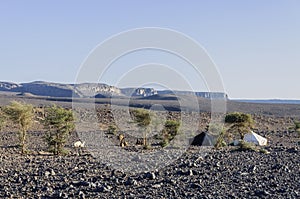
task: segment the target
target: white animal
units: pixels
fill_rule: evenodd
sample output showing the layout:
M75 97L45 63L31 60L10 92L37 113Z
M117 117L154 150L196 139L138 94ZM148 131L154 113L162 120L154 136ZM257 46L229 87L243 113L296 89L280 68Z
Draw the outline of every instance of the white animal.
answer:
M78 141L77 141L74 143L74 147L77 148L84 148L85 142L84 140L84 142Z
M84 142L79 141L76 141L74 144L75 149L76 147L77 155L81 155L82 151L83 152L82 148L83 149L85 144L85 140Z

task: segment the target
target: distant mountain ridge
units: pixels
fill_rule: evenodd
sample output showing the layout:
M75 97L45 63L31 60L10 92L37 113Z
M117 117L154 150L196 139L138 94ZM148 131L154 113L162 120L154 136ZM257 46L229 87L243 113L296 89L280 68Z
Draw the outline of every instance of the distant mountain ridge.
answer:
M0 82L0 91L15 92L28 93L39 96L60 97L93 97L98 94L102 94L104 96L110 96L114 95L117 96L122 95L121 90L118 88L104 84L91 83L73 84L66 84L38 81L26 83L15 84L17 83L4 82Z
M172 91L170 90L158 91L153 88L119 88L105 84L101 83L91 83L69 84L55 83L51 82L37 81L27 83L20 83L20 84L9 82L0 82L0 91L11 92L24 93L31 94L36 96L59 97L74 97L89 98L94 97L98 98L111 97L132 97L130 96L139 97L146 97L158 95L192 95L205 98L227 98L227 95L225 93L211 92L203 92L181 91Z
M300 104L300 100L292 100L276 99L265 99L261 100L247 99L235 99L232 101L244 102L249 103L253 103L270 104Z

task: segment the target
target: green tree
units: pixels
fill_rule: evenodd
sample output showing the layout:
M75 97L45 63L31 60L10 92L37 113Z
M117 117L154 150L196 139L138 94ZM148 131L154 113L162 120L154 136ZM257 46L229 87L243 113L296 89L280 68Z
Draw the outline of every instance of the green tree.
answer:
M53 106L51 107L46 109L45 112L45 117L44 124L47 130L47 135L46 133L45 139L48 145L49 149L49 151L53 153L54 155L65 154L66 150L64 149L65 143L66 143L69 136L70 132L74 130L75 127L74 122L74 117L72 111L73 110L67 110L61 107Z
M21 103L22 102L13 101L3 109L5 113L8 117L10 119L18 125L19 129L19 144L21 148L21 152L22 154L26 153L26 146L27 132L28 130L31 126L33 122L34 113L33 112L33 106L29 104Z
M249 132L254 125L254 122L251 115L249 114L235 112L233 113L227 114L225 118L225 123L227 123L231 124L230 128L227 131L233 134L238 134L243 141L245 134Z
M146 148L148 144L147 141L147 135L149 131L149 126L151 122L151 118L150 113L148 110L142 109L135 109L131 111L131 113L133 117L134 123L136 123L138 127L139 127L143 134L143 144Z

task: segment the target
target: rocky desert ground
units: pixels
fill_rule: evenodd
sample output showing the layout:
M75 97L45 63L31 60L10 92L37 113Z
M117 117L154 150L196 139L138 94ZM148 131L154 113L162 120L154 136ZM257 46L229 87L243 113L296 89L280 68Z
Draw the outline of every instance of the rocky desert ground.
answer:
M187 150L168 165L164 167L143 172L125 172L108 164L104 161L94 156L87 146L79 156L72 144L81 138L83 132L72 133L66 146L70 153L65 156L56 156L46 153L47 147L43 140L45 130L37 121L29 132L28 145L30 153L26 155L21 155L17 146L16 128L13 124L9 124L0 132L0 198L300 198L300 147L298 143L300 139L297 133L289 130L295 120L300 120L299 105L280 105L228 102L228 112L237 111L251 113L255 121L255 131L268 139L268 145L261 148L269 153L250 151L240 151L235 146L230 146L217 150L211 147L199 146L190 146ZM106 128L114 119L109 105L100 100L96 107L99 124L99 132L108 137L118 147L117 137L105 133ZM36 106L54 103L66 107L71 107L70 102L61 100L50 101L23 96L18 97L12 96L1 97L1 107L13 99L25 101ZM204 132L210 120L209 108L205 106L199 115L200 119L198 126L199 132ZM135 145L135 139L128 138L129 146L119 150L134 151L141 154L150 153L155 149L147 150ZM167 112L169 118L178 118L181 114L177 111L171 110ZM82 116L88 118L88 113L81 112ZM150 102L143 101L142 106Z

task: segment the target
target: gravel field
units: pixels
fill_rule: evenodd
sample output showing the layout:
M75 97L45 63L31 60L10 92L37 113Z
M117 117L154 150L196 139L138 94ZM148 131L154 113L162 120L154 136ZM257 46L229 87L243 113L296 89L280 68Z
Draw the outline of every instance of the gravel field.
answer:
M210 150L203 158L202 153L202 147L193 147L172 164L164 168L154 171L136 174L124 173L106 166L88 154L80 156L72 155L61 157L34 155L23 156L13 153L14 149L9 150L1 149L0 178L0 198L300 198L300 152L300 148L295 146L282 146L280 147L268 147L269 154L247 151L236 151L230 148L222 150Z
M255 131L268 139L268 146L262 148L270 153L250 151L240 151L235 147L228 147L218 150L209 147L197 146L191 146L183 154L176 158L166 167L138 173L128 173L105 164L106 160L95 158L87 147L80 156L72 146L79 138L77 133L72 134L66 146L70 153L65 156L54 156L44 153L47 149L43 139L45 130L37 122L29 132L28 147L31 152L27 155L20 155L17 146L16 128L12 125L7 125L0 134L0 198L296 198L300 198L300 148L298 142L300 140L297 134L287 130L293 123L296 113L290 114L283 113L285 108L281 114L265 114L261 113L253 114L255 121ZM99 105L97 113L103 129L114 120L107 105ZM151 153L151 150L144 150L134 145L134 139L127 138L130 146L120 150L131 151L143 154ZM201 120L198 127L200 132L204 131L210 119L210 114L204 112L200 114ZM178 112L169 112L168 118L179 118ZM110 135L105 135L117 146L117 138ZM156 150L154 146L152 150Z

